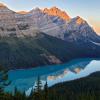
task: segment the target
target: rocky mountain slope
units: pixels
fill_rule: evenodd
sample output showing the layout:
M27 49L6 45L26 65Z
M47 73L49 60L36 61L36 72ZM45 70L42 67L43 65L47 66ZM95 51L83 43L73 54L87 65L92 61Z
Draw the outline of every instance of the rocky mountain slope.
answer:
M73 49L69 46L68 48L64 41L51 36L47 35L43 33L37 32L36 34L35 32L33 33L37 35L33 37L28 36L22 37L1 37L0 40L0 64L3 66L14 69L19 68L27 68L39 66L51 64L60 64L69 60L77 56L78 58L78 55L72 55L70 50L72 50Z
M62 19L67 21L71 19L70 18L66 12L64 11L62 11L56 7L53 7L49 9L47 8L44 9L43 12L49 15L54 16L58 16L58 17L62 18Z
M74 38L75 41L78 36L80 39L79 35L81 36L94 38L95 37L100 39L90 26L89 26L87 22L81 18L79 16L74 18L70 18L66 12L62 11L59 9L55 7L53 7L50 9L44 8L46 9L42 10L38 8L34 9L29 12L22 11L17 13L7 8L5 5L1 4L0 5L0 36L7 36L14 35L20 37L25 35L29 35L34 36L33 32L34 30L38 30L47 34L64 40L68 40L68 38L71 42Z
M74 18L69 17L68 14L55 7L54 7L50 9L44 8L46 9L42 10L38 8L32 10L28 12L15 12L11 10L4 5L0 3L0 64L1 64L8 67L15 68L22 68L36 66L50 64L57 64L65 62L75 58L88 57L100 57L100 38L88 24L87 22L78 16Z
M38 8L32 10L28 13L27 14L23 14L17 13L7 8L5 5L1 4L0 5L1 5L0 8L0 36L9 36L13 35L14 37L14 35L18 37L21 37L25 35L29 35L34 36L33 31L34 30L39 30L53 36L58 36L57 34L61 32L62 32L63 29L64 31L63 27L64 29L63 25L62 28L60 24L65 24L66 22L60 18L56 18L54 15L54 17L50 16L49 15L44 13ZM57 23L53 21L57 20Z

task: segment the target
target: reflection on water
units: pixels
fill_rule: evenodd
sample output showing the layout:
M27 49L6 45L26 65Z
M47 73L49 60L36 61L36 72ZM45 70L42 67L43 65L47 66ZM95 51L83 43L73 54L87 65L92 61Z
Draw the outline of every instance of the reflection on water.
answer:
M59 78L63 78L68 72L70 70L65 69L61 74L55 75L49 75L47 78L47 80L54 80Z
M10 71L9 74L9 78L12 82L9 86L4 89L7 91L13 91L16 86L20 91L26 91L27 95L28 94L30 93L32 88L34 88L34 86L38 76L41 76L41 80L43 85L44 85L46 80L48 81L48 85L51 86L58 83L66 81L68 81L83 77L88 75L93 72L98 71L100 71L100 60L86 59L77 59L79 60L75 60L70 62L66 64L60 65L55 65L43 67L41 69L41 67L33 69L19 70Z

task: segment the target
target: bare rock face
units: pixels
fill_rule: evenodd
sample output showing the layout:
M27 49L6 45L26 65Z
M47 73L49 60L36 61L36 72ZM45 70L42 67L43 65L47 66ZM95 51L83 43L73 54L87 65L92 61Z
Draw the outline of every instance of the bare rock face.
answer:
M76 41L78 43L82 41L83 43L83 41L86 42L91 40L92 41L96 41L100 42L100 37L94 32L93 28L91 28L87 22L83 19L81 17L77 16L77 17L71 19L67 24L67 26L66 31L64 35L64 40L66 40L71 42Z
M2 8L7 7L2 3L0 3L0 8Z
M28 14L28 12L26 11L20 11L15 13L22 14Z
M14 14L16 13L8 9L5 5L1 4L0 5L0 36L8 36L12 34L16 34L16 20Z
M48 14L49 15L53 16L57 16L63 19L64 20L68 21L69 19L70 21L70 18L65 11L62 11L56 7L52 7L51 9L45 8L43 11L43 12Z
M71 42L75 41L79 38L83 39L83 37L86 38L93 39L95 37L99 42L100 38L100 37L98 37L94 31L88 24L86 21L78 16L74 18L70 18L67 14L66 12L62 11L56 7L52 7L51 9L44 8L46 9L42 10L38 8L34 9L29 12L22 11L20 12L15 12L7 8L5 5L1 4L0 5L0 36L12 36L23 37L28 35L29 36L35 36L36 34L35 30L38 30L47 34L61 39L66 41L71 41Z
M35 34L34 35L34 30L38 30L46 33L53 36L63 38L63 35L60 34L65 32L65 28L64 30L66 23L66 21L60 18L55 16L51 16L47 14L42 12L43 11L38 8L34 9L27 13L28 12L17 12L17 13L9 9L5 6L2 4L1 3L0 12L0 36L13 36L22 37L26 35L34 36Z

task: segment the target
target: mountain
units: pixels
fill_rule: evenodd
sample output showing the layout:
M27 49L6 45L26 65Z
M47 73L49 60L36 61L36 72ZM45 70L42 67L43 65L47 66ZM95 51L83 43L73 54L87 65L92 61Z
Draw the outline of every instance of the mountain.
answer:
M81 38L84 37L84 38L89 37L94 39L92 40L96 40L100 41L100 38L88 24L86 21L79 17L79 16L74 18L70 18L66 12L62 11L56 7L51 7L53 8L49 9L46 8L42 10L38 8L32 10L28 12L22 11L17 13L11 10L4 5L2 4L0 4L1 5L0 8L0 35L3 36L7 35L5 36L15 35L19 37L21 37L25 35L29 35L33 36L32 31L36 30L36 29L49 35L54 36L61 39L69 41L76 40L77 37Z
M28 14L28 12L26 11L20 11L15 13L22 14Z
M62 40L56 38L45 34L37 31L34 31L34 34L37 34L33 37L29 36L19 37L1 37L0 40L0 64L3 66L7 67L11 69L22 68L27 68L39 66L45 65L56 64L60 64L66 61L66 60L70 60L73 55L71 54L70 50L68 50L66 49L71 47L67 47L66 43Z
M28 12L22 12L24 11L19 12L15 12L9 9L9 8L2 4L0 4L0 64L12 68L25 68L50 64L56 64L63 63L70 60L77 58L86 57L100 57L100 36L98 36L85 20L78 16L74 18L69 17L68 14L55 7L48 9L46 8L42 10L43 9L35 8Z
M44 13L38 8L32 10L27 14L20 14L13 11L7 8L6 6L2 5L0 8L0 36L9 36L13 35L14 37L14 35L18 37L23 37L25 35L32 35L30 36L34 35L33 33L34 29L37 30L39 30L48 34L52 34L51 35L56 37L58 33L62 32L63 28L61 27L60 29L59 25L56 25L61 23L62 24L66 23L63 21L65 20L63 20L59 18L57 18L58 22L57 20L57 24L54 22L52 21L54 21L56 17L53 17L48 15Z
M64 35L64 38L65 40L74 41L72 40L76 41L80 40L84 41L88 41L86 40L91 41L89 40L94 41L98 42L96 41L100 42L100 38L88 24L86 21L78 16L70 20L70 22L68 22L66 32Z
M57 16L63 19L64 20L68 21L69 19L70 21L70 18L66 12L64 11L62 11L56 7L53 7L49 9L47 8L46 8L42 11L47 14L52 16L56 16L57 18Z

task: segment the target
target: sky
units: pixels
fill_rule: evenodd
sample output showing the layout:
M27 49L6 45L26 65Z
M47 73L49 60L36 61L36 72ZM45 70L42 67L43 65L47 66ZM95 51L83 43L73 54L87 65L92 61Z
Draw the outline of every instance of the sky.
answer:
M100 0L0 0L0 3L4 3L5 4L11 9L15 11L20 11L24 10L28 11L36 7L43 8L47 8L45 7L49 8L55 6L61 9L66 11L67 12L69 16L73 18L74 17L79 16L86 20L87 20L87 21L94 29L97 33L100 33Z

